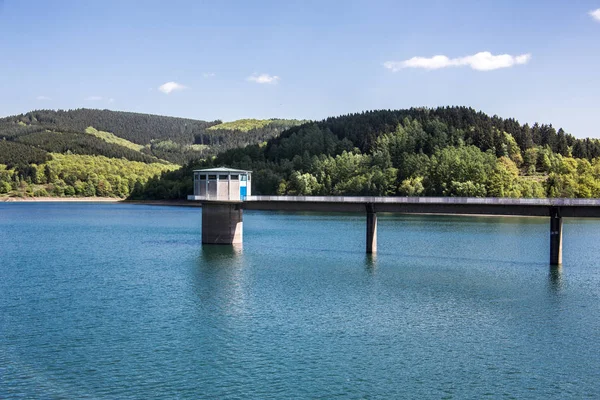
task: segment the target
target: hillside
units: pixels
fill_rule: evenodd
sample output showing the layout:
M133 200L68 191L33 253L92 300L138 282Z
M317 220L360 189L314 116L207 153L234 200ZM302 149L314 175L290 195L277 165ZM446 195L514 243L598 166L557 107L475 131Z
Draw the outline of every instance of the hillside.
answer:
M296 120L274 119L263 120L255 119L241 119L235 121L223 123L211 126L207 130L211 131L218 130L227 130L243 132L264 128L267 126L276 127L280 127L285 129L308 122L307 120Z
M31 195L80 196L91 193L120 197L164 199L183 198L192 191L192 172L194 168L222 165L254 170L253 189L254 194L461 196L530 197L600 197L600 141L596 139L580 139L548 124L521 125L517 120L490 116L466 107L446 107L434 109L420 108L363 112L314 122L291 120L244 120L222 123L101 110L41 111L0 119L0 195Z
M27 197L42 197L49 196L64 197L90 197L94 196L126 198L135 190L140 190L149 179L164 172L172 171L180 167L161 163L147 163L98 156L69 154L49 153L49 159L41 164L32 164L16 169L8 169L6 165L0 164L0 200L4 197L10 196Z
M249 130L262 128L270 123L270 120L247 119L243 119L235 121L223 123L209 127L208 130L231 130L235 131L248 132Z
M296 125L302 121L278 120L253 120L257 123L244 132L236 128L247 126L247 121L235 121L224 124L219 121L212 122L144 114L103 110L78 109L66 111L40 110L0 119L0 195L32 195L36 192L59 196L66 195L84 196L75 181L94 184L94 192L110 196L127 197L137 184L138 190L152 175L167 171L171 171L193 160L208 159L223 151L252 144L258 144L276 136L288 127ZM67 160L70 168L79 163L77 179L65 179L63 165ZM135 172L141 168L138 163L146 164L151 174ZM93 163L89 162L95 157L101 173L93 172ZM95 178L94 174L101 176L112 185L107 186ZM128 190L116 189L123 180L127 181ZM181 195L172 188L168 195ZM56 173L48 173L47 168L56 169ZM120 166L112 169L111 164Z
M220 123L220 121L210 122L188 119L137 113L94 109L77 109L75 110L38 110L0 120L0 128L11 122L27 126L42 126L47 129L58 131L84 132L90 126L102 131L110 132L119 137L140 145L145 145L155 140L170 140L183 144L189 144L193 142L194 135L213 125Z
M301 125L307 122L306 120L296 120L274 119L263 120L253 119L243 119L210 126L202 133L195 135L195 144L205 146L212 148L216 147L223 151L235 148L239 148L251 144L261 144L266 141L276 137L284 131L292 127Z
M274 137L289 127L297 125L304 121L286 120L253 120L255 125L249 125L248 120L233 121L223 124L219 120L211 122L189 119L109 110L78 109L69 111L57 110L38 110L23 114L0 119L0 139L23 143L53 152L64 152L69 150L78 154L99 155L110 157L125 158L132 161L155 162L162 160L181 165L194 160L211 157L223 151L252 144L257 144ZM55 132L63 135L52 136ZM60 146L54 142L61 142Z
M144 148L144 146L134 143L126 139L117 136L110 132L100 131L91 126L86 128L84 132L97 137L103 140L108 143L113 143L137 151L142 151Z
M143 191L132 194L140 198L159 198L165 193L175 193L169 188L182 186L188 194L192 191L192 169L220 165L253 170L253 194L327 195L356 195L540 197L600 197L600 142L596 139L579 139L548 124L521 125L517 120L490 116L467 107L447 107L436 109L416 108L405 110L372 111L332 118L291 128L265 144L230 150L220 154L214 159L199 163L191 163L179 170L164 174L161 179L150 179Z

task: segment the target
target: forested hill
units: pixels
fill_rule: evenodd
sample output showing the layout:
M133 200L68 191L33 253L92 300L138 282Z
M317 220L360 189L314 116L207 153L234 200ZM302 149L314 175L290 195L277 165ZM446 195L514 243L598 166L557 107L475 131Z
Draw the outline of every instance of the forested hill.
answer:
M136 188L140 189L148 178L165 171L170 171L193 160L210 159L220 152L250 144L264 145L265 141L276 136L287 128L303 122L292 120L254 120L250 127L246 120L222 123L144 114L103 110L79 109L66 111L40 110L0 119L0 197L13 196L88 196L92 195L126 197ZM185 196L182 187L171 187L170 196Z
M197 120L138 113L91 109L77 109L73 110L38 110L16 116L5 118L2 122L10 121L25 124L29 126L42 126L47 129L66 132L84 132L86 128L91 126L101 131L110 132L119 137L141 145L149 144L153 141L168 140L183 144L191 144L194 140L194 135L213 125L221 123L221 121L208 122Z
M191 172L194 168L217 165L253 170L254 194L345 195L411 195L453 196L542 197L600 197L600 142L596 139L579 139L548 124L521 125L517 120L490 116L467 107L446 107L434 109L420 108L363 112L334 118L290 128L263 146L254 145L221 153L213 160L201 163L192 163L178 171L164 174L162 179L151 179L142 191L136 191L133 196L151 198L167 197L173 186L186 188L178 192L191 192Z
M257 120L256 126L251 129L239 130L232 127L245 125L236 121L224 124L219 120L211 122L181 118L118 111L86 109L74 110L40 110L0 119L0 139L24 143L51 151L57 152L56 146L51 146L51 142L62 142L61 149L68 149L76 154L99 155L110 157L123 157L130 160L148 162L164 160L181 165L193 160L208 158L228 149L261 143L276 136L287 128L301 123L303 121L287 120ZM53 136L52 133L61 133L63 136ZM129 148L119 150L119 146Z
M229 149L240 148L250 144L258 144L263 145L268 140L278 136L280 133L292 127L301 125L309 121L303 120L275 119L260 120L256 119L243 119L235 121L217 124L211 126L202 132L195 135L195 144L203 147L214 148L224 151Z

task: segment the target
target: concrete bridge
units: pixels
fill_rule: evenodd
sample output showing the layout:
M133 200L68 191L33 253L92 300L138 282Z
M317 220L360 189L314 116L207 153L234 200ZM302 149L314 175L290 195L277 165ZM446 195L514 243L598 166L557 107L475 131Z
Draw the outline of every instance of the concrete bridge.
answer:
M189 196L188 199L202 202L202 244L241 244L243 239L243 209L253 210L340 212L366 213L366 253L377 252L377 213L422 214L490 215L550 217L550 265L558 265L562 263L562 217L591 218L600 218L600 199L528 199L437 197L363 197L339 196L248 196L245 201L220 201L206 200L197 196Z

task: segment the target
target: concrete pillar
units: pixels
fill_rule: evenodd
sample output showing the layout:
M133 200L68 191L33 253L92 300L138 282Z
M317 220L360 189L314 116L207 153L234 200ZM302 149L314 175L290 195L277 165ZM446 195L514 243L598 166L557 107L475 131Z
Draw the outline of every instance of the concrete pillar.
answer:
M558 265L562 264L562 218L560 214L560 208L556 207L552 207L550 210L550 265Z
M243 211L241 202L202 202L202 244L242 244L243 236Z
M366 229L366 253L370 254L377 252L377 215L374 209L374 204L370 203L366 205L367 220Z

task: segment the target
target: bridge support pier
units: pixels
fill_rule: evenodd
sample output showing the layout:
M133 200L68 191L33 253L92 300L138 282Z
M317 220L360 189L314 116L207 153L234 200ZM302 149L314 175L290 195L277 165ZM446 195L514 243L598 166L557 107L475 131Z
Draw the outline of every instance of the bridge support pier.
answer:
M204 202L202 205L202 244L225 244L229 245L238 244L242 244L243 234L243 214L241 202Z
M371 204L366 204L367 221L366 226L366 253L368 254L377 253L377 215L374 209L374 205L370 203Z
M558 265L562 264L562 218L560 214L560 207L551 207L550 210L550 265Z

